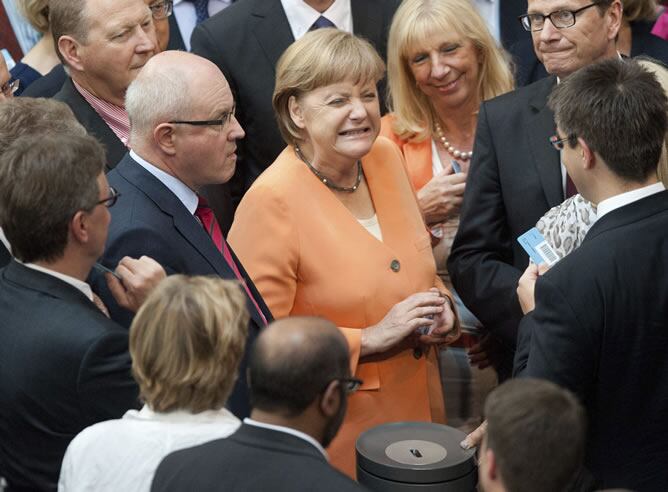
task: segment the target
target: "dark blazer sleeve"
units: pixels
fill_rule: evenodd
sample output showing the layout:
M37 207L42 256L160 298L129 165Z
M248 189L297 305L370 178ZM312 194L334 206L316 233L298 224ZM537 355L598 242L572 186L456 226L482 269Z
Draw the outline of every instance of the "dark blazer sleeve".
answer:
M89 347L81 361L78 377L77 386L83 413L89 421L88 425L101 421L120 417L129 409L139 407L139 392L138 387L131 374L131 360L128 350L128 333L118 328L108 330L102 335Z
M595 366L600 343L587 325L587 320L582 320L559 288L549 280L550 274L538 278L535 291L536 308L523 319L520 325L518 337L518 347L515 359L514 375L539 378L549 380L571 390L584 400L589 395L589 390L594 384L596 370ZM589 306L592 313L596 312L596 306ZM567 278L562 274L561 279Z
M516 292L517 283L522 272L513 266L512 234L507 221L495 147L484 102L480 111L476 133L474 156L472 161L460 217L460 224L448 261L448 269L456 290L464 302L485 326L498 328L500 332L494 334L510 348L514 347L516 337L515 328L522 315Z

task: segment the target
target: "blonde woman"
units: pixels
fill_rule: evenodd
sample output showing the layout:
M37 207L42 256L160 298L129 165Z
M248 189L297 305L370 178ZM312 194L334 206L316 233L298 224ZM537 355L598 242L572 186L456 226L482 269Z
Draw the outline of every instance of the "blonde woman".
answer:
M139 385L141 397L146 405L139 411L130 410L121 419L102 422L85 429L70 443L64 458L58 487L60 491L148 491L156 468L162 459L173 451L230 435L239 427L240 421L223 406L233 387L246 340L248 315L245 306L245 297L234 282L212 277L192 277L173 275L166 279L152 292L135 317L130 330L130 347L133 374Z

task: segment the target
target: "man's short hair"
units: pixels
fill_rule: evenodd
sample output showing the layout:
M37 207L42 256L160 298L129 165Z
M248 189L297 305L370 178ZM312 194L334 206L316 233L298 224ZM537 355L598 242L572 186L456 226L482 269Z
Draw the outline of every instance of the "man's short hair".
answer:
M548 103L554 111L557 124L568 138L568 145L575 148L578 136L605 161L611 171L626 181L643 182L656 170L666 132L668 103L665 93L654 75L632 60L609 59L584 67L568 77L553 90Z
M14 256L23 262L52 261L62 257L68 240L70 222L77 211L93 209L99 199L98 176L103 172L105 160L104 151L95 138L85 135L42 135L36 134L21 137L7 147L0 156L0 223L11 245Z
M488 425L485 440L487 448L493 451L502 482L508 492L560 492L565 491L580 469L583 461L586 425L583 408L572 393L550 382L536 379L515 379L506 382L494 390L487 399L484 410Z
M49 0L49 21L57 55L63 64L66 65L65 60L58 48L58 40L65 35L70 36L82 43L87 42L90 25L90 21L86 12L88 0Z
M81 136L86 135L86 130L76 119L72 111L66 103L52 99L21 97L9 99L0 105L0 155L13 142L21 136L30 134L35 135L68 134Z
M294 350L294 345L286 344L275 345L264 334L260 335L253 348L249 365L249 381L251 406L261 410L290 417L294 417L302 413L326 388L330 382L338 378L348 377L350 373L349 349L346 340L333 323L321 318L311 317L293 317L274 322L277 329L279 324L292 323L304 325L306 337L299 350Z
M223 408L237 377L238 365L243 355L246 341L248 316L244 295L236 282L228 281L213 277L172 275L160 283L143 304L131 324L129 347L133 362L133 374L139 385L142 399L153 411L162 412L185 410L194 413Z

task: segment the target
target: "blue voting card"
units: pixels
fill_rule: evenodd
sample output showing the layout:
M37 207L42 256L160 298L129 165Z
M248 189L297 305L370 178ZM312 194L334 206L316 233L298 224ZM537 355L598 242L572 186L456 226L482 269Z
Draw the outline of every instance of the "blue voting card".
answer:
M453 173L458 173L462 172L462 170L460 164L455 160L451 160L452 170L453 168Z
M552 266L560 259L558 255L540 232L535 227L518 237L518 241L523 248L528 254L531 260L538 265L546 263L550 266Z

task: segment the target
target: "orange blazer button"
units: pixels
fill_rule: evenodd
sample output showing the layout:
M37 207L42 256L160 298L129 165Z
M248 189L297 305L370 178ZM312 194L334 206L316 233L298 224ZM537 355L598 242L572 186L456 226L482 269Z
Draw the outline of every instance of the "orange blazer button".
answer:
M393 272L399 272L399 271L401 267L399 260L395 259L391 261L390 267Z

